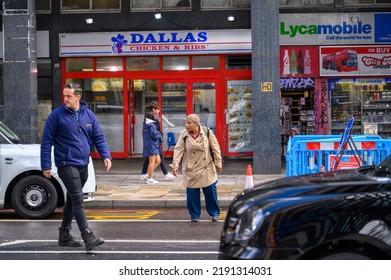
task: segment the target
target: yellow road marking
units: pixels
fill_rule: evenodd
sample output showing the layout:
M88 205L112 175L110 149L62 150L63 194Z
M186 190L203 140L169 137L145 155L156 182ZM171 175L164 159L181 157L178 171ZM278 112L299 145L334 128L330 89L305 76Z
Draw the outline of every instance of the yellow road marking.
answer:
M149 211L126 210L106 210L102 211L98 210L91 211L93 210L87 210L86 213L88 219L97 220L125 219L128 220L147 220L152 218L156 215L160 213L165 213L162 211L155 211L157 210ZM219 220L225 220L227 212L221 212L219 218Z
M131 213L118 211L119 212L93 212L87 211L87 218L90 219L100 220L109 219L120 219L141 220L145 220L149 219L159 213L161 212L157 211L143 211Z

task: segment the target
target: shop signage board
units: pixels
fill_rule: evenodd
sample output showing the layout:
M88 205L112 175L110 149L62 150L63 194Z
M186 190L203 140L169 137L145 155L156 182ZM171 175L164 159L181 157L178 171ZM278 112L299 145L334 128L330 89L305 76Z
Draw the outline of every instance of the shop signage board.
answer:
M385 75L389 76L391 73L391 45L373 45L369 46L326 46L320 47L320 76L357 76L364 75L366 76L371 75L378 76Z
M356 44L386 44L391 43L391 13L336 13L332 14L286 14L280 15L280 45L333 45Z
M155 55L185 54L226 53L251 53L251 30L230 30L226 31L222 30L191 30L189 31L174 31L126 32L126 31L118 33L111 32L95 33L64 33L60 34L60 56L64 57L69 56L110 56Z
M227 30L193 30L159 31L134 31L112 32L80 33L59 33L60 45L59 52L61 57L90 56L121 56L144 55L212 54L231 53L252 53L251 29L232 29ZM279 14L280 32L279 40L281 45L328 45L373 44L391 44L391 13L342 13L334 14ZM304 74L309 69L304 66L302 75L316 75L316 73ZM306 54L304 49L302 55L304 59ZM296 61L299 53L295 53ZM313 66L311 71L317 67Z

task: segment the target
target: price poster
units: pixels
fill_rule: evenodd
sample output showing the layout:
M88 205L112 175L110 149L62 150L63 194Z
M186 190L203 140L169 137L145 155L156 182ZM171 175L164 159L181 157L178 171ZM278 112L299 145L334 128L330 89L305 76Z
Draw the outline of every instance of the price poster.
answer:
M227 120L228 124L228 152L253 152L252 143L253 128L252 97L252 82L240 80L241 81L228 81L228 88L227 96L228 112Z

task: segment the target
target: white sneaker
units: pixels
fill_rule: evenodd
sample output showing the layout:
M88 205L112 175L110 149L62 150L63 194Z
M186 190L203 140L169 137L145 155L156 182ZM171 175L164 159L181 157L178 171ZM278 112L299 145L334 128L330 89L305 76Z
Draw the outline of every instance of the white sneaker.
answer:
M140 179L140 181L146 181L148 178L148 174L141 174Z
M171 173L170 172L164 175L165 180L171 180L176 178L176 176L175 176Z
M146 180L146 183L149 184L156 184L160 183L152 178L150 178Z

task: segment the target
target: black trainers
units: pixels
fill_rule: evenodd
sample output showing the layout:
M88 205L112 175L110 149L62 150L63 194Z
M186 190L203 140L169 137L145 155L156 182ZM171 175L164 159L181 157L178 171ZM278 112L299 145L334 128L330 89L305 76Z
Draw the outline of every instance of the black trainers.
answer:
M75 240L75 239L70 232L71 229L69 228L59 227L59 236L58 243L60 246L75 247L80 247L81 245L81 243Z
M86 249L86 251L88 251L92 250L98 246L102 245L104 242L103 238L96 238L92 231L89 229L85 229L81 234L82 237L84 241Z

